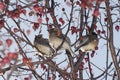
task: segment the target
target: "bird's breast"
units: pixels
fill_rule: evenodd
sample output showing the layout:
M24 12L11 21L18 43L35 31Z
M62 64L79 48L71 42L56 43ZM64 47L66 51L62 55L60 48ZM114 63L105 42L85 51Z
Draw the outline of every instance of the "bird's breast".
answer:
M46 54L50 54L51 50L49 46L42 45L38 44L35 45L39 50L40 51Z

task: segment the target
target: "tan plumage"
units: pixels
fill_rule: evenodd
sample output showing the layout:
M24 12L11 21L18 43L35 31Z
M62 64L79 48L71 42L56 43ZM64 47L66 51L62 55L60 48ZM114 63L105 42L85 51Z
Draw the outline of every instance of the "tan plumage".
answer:
M39 55L44 55L48 57L49 57L54 54L54 49L52 49L52 48L49 44L48 39L43 38L42 35L37 35L36 37L35 35L34 43L35 47L39 50L37 51L40 51Z
M94 50L95 50L95 49L98 45L99 40L98 39L97 34L95 32L91 32L93 33L82 37L83 38L76 43L79 45L75 50L76 51L81 50L83 52Z
M54 28L48 30L49 34L49 40L50 44L55 50L61 45L61 47L58 49L60 50L64 49L65 51L66 49L70 51L70 53L74 54L73 53L73 52L71 48L70 43L71 43L69 38L63 34L61 33L59 34L58 30ZM64 39L64 43L62 45L60 44L63 42Z

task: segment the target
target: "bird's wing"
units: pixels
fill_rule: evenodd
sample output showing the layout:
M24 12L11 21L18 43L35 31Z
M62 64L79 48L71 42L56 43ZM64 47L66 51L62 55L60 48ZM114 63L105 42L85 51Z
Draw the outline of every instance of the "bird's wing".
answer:
M82 46L83 46L89 43L89 37L88 36L84 36L83 39L78 42L79 44L79 46L74 50L76 51Z
M62 35L56 36L61 39L65 39L65 41L68 41L66 42L71 43L70 38L64 35L64 34L60 34Z
M41 39L34 41L37 43L44 46L49 46L49 44L48 39L45 39L41 38Z
M82 41L81 39L79 45L75 50L76 51L81 47L88 44L96 39L97 39L96 35L90 35L92 34L84 36L83 37Z
M50 49L53 54L55 52L53 48L51 46L48 40L49 39L44 39L45 42Z
M36 44L42 45L42 46L50 48L51 52L54 53L55 51L54 50L50 45L48 39L42 39L44 38L40 39L39 41L36 41Z
M87 44L88 44L89 40L89 37L85 37L84 39L80 41L80 46Z

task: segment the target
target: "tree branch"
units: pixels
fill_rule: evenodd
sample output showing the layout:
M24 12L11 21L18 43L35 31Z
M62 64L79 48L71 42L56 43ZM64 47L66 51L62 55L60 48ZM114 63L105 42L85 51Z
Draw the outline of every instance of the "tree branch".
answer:
M109 29L109 33L110 31L109 38L109 46L111 53L112 59L117 73L118 79L119 80L120 80L120 67L119 67L117 59L115 50L113 42L113 24L111 16L110 12L111 14L110 9L109 0L107 0L105 1L106 7L106 9L108 21L109 27L108 25Z

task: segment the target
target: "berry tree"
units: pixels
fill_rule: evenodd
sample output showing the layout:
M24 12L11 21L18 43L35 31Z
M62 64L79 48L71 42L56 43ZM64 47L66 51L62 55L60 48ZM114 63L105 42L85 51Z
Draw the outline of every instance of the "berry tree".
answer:
M120 50L119 46L120 32L119 33L120 25L120 0L0 0L0 56L0 80L102 80L100 79L109 80L113 80L115 79L120 80ZM76 42L79 38L82 38L82 36L92 32L96 32L99 38L99 45L95 49L95 51L82 52L79 50L76 52L74 52L75 56L71 56L68 51L63 50L56 52L59 53L49 58L40 55L36 55L35 47L33 42L35 35L41 34L48 39L48 28L56 28L70 38L71 42L71 47L73 51L75 50Z

